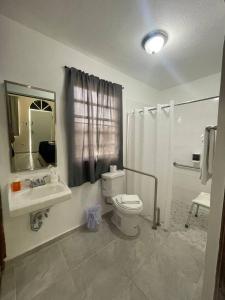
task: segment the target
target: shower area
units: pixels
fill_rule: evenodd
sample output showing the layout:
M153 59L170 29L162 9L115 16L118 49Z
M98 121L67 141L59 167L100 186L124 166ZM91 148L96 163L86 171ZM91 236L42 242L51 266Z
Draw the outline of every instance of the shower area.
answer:
M197 215L195 209L190 218L190 224L187 229L185 226L193 200L202 192L210 194L211 184L211 179L205 184L201 184L200 173L200 161L198 161L202 154L204 142L204 134L206 126L214 126L217 124L218 102L218 97L209 98L173 104L173 102L155 107L146 107L139 109L127 114L127 137L126 166L144 172L156 175L158 179L158 194L157 205L160 209L160 213L161 227L171 232L182 232L188 240L197 244L203 251L206 245L207 233L207 228L209 209L200 206ZM143 201L144 208L143 212L143 216L149 220L153 220L154 190L154 181L144 176L128 172L127 179L128 193L137 193Z

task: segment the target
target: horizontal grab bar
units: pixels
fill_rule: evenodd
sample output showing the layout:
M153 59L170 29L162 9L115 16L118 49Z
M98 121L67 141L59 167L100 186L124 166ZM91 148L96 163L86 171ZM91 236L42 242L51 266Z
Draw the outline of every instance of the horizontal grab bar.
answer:
M148 173L133 169L129 168L124 166L123 169L137 173L143 175L153 178L157 180L157 177L155 175Z
M191 169L191 170L200 171L200 167L193 166L189 165L182 164L175 162L174 161L173 165L178 168Z

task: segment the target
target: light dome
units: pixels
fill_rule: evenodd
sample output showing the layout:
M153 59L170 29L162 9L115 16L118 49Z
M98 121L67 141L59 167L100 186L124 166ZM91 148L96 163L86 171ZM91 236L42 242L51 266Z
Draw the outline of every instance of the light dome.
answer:
M145 51L150 54L153 54L157 53L162 50L162 49L165 45L168 39L168 37L167 33L161 30L158 30L151 32L145 36L142 42L142 45Z

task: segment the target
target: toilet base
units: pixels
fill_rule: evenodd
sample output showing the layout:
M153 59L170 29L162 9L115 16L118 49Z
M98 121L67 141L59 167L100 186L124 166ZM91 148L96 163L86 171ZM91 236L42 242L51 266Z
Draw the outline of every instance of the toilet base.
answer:
M113 215L111 219L112 223L125 235L130 237L134 237L138 235L139 231L139 219L138 215L127 215L123 214L114 208L113 209Z

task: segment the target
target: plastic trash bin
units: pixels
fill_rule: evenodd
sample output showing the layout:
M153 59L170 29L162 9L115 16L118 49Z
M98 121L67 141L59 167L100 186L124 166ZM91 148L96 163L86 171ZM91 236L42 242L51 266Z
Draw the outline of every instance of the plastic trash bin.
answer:
M91 207L86 210L87 226L87 228L91 231L97 231L102 220L101 215L101 207L100 205L96 205L92 207Z

